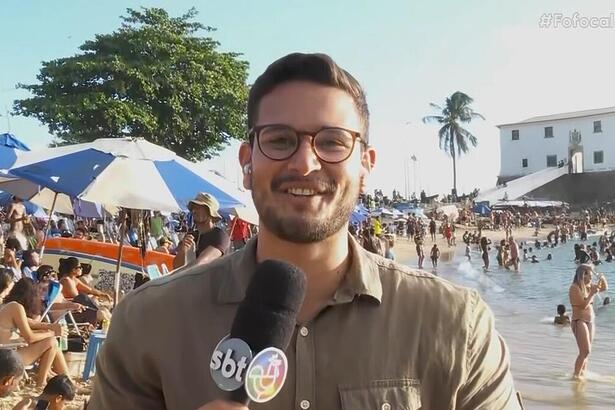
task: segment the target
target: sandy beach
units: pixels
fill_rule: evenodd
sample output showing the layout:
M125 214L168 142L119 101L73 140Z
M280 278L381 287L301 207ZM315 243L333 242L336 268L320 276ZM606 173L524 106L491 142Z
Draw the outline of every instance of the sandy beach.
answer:
M449 247L445 238L440 234L437 235L436 242L441 253L440 262L446 262L451 261L458 250L462 252L465 247L462 238L463 234L467 230L471 232L475 230L475 226L456 225L456 246ZM414 241L405 237L397 237L395 243L394 250L397 262L412 267L418 267L418 261ZM513 230L513 236L517 242L537 239L534 235L535 228L526 227L523 227ZM505 231L503 230L483 230L481 234L492 241L492 249L496 243L505 238ZM429 252L434 243L427 234L424 244L425 259L424 264L424 269L431 269L431 262L429 258ZM539 238L543 241L550 229L543 227L539 233Z

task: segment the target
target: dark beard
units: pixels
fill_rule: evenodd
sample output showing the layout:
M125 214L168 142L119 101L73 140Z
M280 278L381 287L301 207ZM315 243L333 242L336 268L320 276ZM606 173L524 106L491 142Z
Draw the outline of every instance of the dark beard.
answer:
M358 185L349 185L342 194L337 203L331 204L335 209L335 213L329 218L313 220L314 215L309 214L281 217L276 211L275 204L264 204L253 189L252 196L254 203L259 215L260 222L270 231L278 237L289 242L298 243L308 243L319 242L330 237L344 228L348 223L359 196L359 189Z

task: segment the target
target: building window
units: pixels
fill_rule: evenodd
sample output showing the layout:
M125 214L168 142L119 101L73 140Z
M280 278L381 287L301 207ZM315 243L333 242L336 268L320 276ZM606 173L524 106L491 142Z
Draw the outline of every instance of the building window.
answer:
M594 133L600 133L602 132L601 121L599 120L593 122Z
M603 151L595 151L593 152L594 160L594 164L599 164L603 163L604 159Z
M544 130L545 138L553 138L553 127L551 126L547 127L545 127Z
M556 167L557 165L557 155L547 155L546 159L547 165L547 167Z
M528 160L529 159L526 158L522 159L522 166L523 168L527 168L528 166Z
M512 130L512 139L513 141L518 140L519 140L519 130Z

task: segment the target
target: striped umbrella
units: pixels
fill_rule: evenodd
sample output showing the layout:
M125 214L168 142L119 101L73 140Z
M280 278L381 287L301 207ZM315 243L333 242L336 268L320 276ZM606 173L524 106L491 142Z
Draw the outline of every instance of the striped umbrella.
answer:
M202 170L197 165L178 156L171 151L151 143L141 138L103 138L93 142L29 152L20 155L14 165L9 170L11 174L31 181L50 190L87 201L127 208L150 210L175 211L186 209L187 204L199 192L209 193L218 200L222 208L246 205L247 195L213 173Z

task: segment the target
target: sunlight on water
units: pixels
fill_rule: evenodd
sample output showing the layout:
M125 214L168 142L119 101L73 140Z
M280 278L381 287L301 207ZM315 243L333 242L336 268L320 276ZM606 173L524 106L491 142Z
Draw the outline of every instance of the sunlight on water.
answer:
M495 314L497 330L504 336L510 351L516 387L522 392L526 409L604 409L615 408L615 304L603 308L602 301L612 290L595 298L596 316L596 335L589 361L588 374L584 381L573 380L572 375L574 361L578 352L575 340L569 327L562 327L553 325L557 304L564 304L567 308L567 314L571 314L568 292L576 266L574 262L573 241L558 247L533 251L540 263L522 262L520 272L516 273L497 266L495 250L490 253L491 268L485 273L479 251L474 247L470 261L460 255L452 261L441 266L438 273L446 279L459 284L477 289L488 303ZM615 287L615 264L604 263L596 268L597 272L604 272L608 282ZM547 253L552 253L553 260L547 261ZM592 237L586 242L593 243L598 237Z

